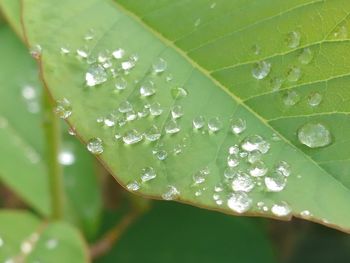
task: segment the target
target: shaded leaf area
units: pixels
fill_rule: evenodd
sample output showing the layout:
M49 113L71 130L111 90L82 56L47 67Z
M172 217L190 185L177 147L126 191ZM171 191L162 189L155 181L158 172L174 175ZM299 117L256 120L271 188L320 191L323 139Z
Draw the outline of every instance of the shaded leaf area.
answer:
M7 26L3 25L0 29L2 44L0 50L1 59L0 86L0 94L2 101L0 108L0 142L2 155L0 161L0 179L26 202L41 214L45 216L49 215L51 206L48 177L46 168L45 139L42 127L44 119L41 109L41 102L42 86L38 79L38 73L36 63L30 56L28 51ZM98 225L99 214L102 208L102 203L93 160L84 150L77 140L68 134L66 124L62 129L63 140L58 160L64 167L64 178L66 197L66 217L77 224L90 236L94 234Z
M343 23L350 5L346 0L326 1L289 0L285 1L219 1L213 6L211 1L117 1L61 1L57 4L52 1L25 0L24 5L24 25L31 47L42 46L41 62L44 78L55 100L67 98L74 112L68 120L85 142L94 138L91 150L96 153L102 153L99 158L122 184L145 195L158 198L173 199L232 214L243 213L270 217L277 216L288 218L292 215L323 223L347 231L350 227L349 190L345 176L348 152L344 146L349 142L344 131L348 131L346 91L339 86L330 93L339 98L346 98L343 104L322 92L317 83L330 86L333 81L346 82L347 63L340 54L345 55L347 42L332 38L345 37ZM301 145L296 136L300 126L312 121L323 124L330 133L331 146L311 149ZM254 174L254 166L249 163L246 156L252 151L251 144L264 148L256 149L269 172L259 178L237 176L248 173ZM312 87L325 98L319 106L310 108L306 103L306 91ZM154 124L162 135L154 143L142 137ZM159 116L142 116L158 102L164 112ZM150 166L156 173L156 179L142 184L142 176ZM201 115L204 119L205 127L194 129L193 123ZM310 46L311 59L299 58L305 46ZM238 156L229 155L229 149L236 144L240 147ZM125 51L124 57L118 61L118 55L110 55L119 48ZM277 77L282 80L276 91L271 85ZM233 127L242 127L242 121L248 127L237 133ZM337 105L344 112L333 113L332 105ZM163 75L156 71L165 66L163 60L168 63ZM127 84L127 88L116 90L121 81ZM339 161L342 154L341 165L332 168L335 161ZM69 46L70 52L59 52ZM305 89L305 93L297 93L298 89ZM260 140L260 144L251 143L255 139ZM198 180L198 173L206 178ZM105 65L104 53L109 64ZM281 172L286 166L288 171Z
M127 235L123 236L107 255L95 261L100 263L117 262L128 262L132 263L141 261L146 263L169 262L228 262L235 261L245 263L258 261L271 263L275 261L270 244L264 234L264 222L246 218L234 218L184 205L155 202L153 208L136 222L128 231ZM111 214L107 214L104 221L106 225L113 224L115 215ZM251 252L254 247L254 253Z
M59 222L51 223L47 223L43 222L31 213L18 211L5 210L0 213L0 258L1 262L75 262L89 262L86 249L86 245L81 237L79 232L68 224Z

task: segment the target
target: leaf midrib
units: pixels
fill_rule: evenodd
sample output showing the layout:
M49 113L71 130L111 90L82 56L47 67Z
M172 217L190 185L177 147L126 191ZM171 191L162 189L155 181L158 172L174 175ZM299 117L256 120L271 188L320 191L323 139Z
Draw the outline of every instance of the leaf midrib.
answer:
M281 134L273 127L268 123L268 121L244 103L242 99L232 93L223 85L219 81L212 77L209 71L204 68L195 61L190 58L187 53L182 50L173 43L147 24L134 13L127 9L125 7L114 0L108 0L127 16L134 20L144 28L151 33L163 43L177 52L181 56L191 65L195 68L214 83L215 85L219 87L240 105L250 112L252 114L275 133L279 135L282 140L287 144L296 150L300 154L304 156L312 163L316 166L322 171L328 175L340 185L348 191L350 190L350 189L341 182L337 180L327 171L308 155L303 152L290 141ZM330 31L331 33L336 28L338 24ZM348 13L342 21L350 15Z

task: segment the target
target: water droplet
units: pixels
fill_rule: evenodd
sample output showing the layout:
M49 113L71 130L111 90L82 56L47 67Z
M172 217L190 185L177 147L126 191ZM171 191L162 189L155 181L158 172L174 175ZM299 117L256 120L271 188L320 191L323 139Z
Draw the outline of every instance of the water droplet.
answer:
M170 184L167 188L166 192L162 194L162 198L165 200L169 200L168 201L176 199L180 194L180 193L176 187L171 185Z
M270 148L270 146L261 136L257 135L253 135L244 139L241 144L241 148L245 151L248 152L259 151L264 154L267 153Z
M88 41L93 40L94 36L95 38L95 33L94 29L89 29L86 33L84 37L84 40Z
M305 210L301 212L300 215L305 218L308 218L312 216L311 212L307 210Z
M131 131L126 132L122 139L125 144L130 145L135 144L141 141L142 141L143 137L144 136L135 129L129 130Z
M133 181L129 182L126 186L126 187L129 191L133 191L133 192L137 191L141 188L139 183L136 181Z
M256 44L252 46L252 51L254 55L259 55L261 52L261 47L258 45Z
M197 18L194 24L196 28L197 27L201 24L201 20L199 17L198 20Z
M97 137L89 140L87 144L87 149L92 153L98 155L102 153L103 153L104 149L103 147L103 143L101 139Z
M272 78L270 82L271 88L273 91L277 91L280 90L283 84L284 80L280 78L276 77L274 78Z
M123 61L121 64L123 70L127 72L135 67L135 62L131 60L127 61Z
M181 128L179 124L175 121L177 120L172 119L170 120L166 123L165 128L164 128L166 133L169 134L174 134L180 132Z
M179 87L175 87L171 89L171 94L174 99L178 99L186 97L188 94L188 92L183 88Z
M319 106L323 99L323 98L321 94L317 92L315 92L311 93L308 97L308 103L311 107L315 107Z
M81 48L78 48L76 51L77 54L79 58L86 59L88 57L89 53L88 49L85 47Z
M22 97L26 100L32 100L36 99L37 95L36 91L34 87L29 85L25 85L22 89L21 91Z
M247 126L246 125L246 121L240 118L239 119L232 121L231 125L231 129L234 134L238 135L244 132L245 131Z
M288 33L286 41L289 48L297 48L300 44L301 36L299 32L293 31L289 33Z
M108 127L112 127L115 126L115 116L111 114L110 114L104 118L103 121L104 125Z
M147 105L147 108L146 105L139 111L138 110L138 114L139 118L143 118L147 117L150 113L150 108L149 110L150 105Z
M183 110L182 106L180 105L176 105L172 108L171 112L173 120L174 119L176 119L182 117L184 113Z
M154 169L155 168L149 167L145 167L147 168L142 169L141 176L141 181L143 182L147 182L156 178L157 175Z
M260 151L256 150L255 151L249 152L248 156L247 161L252 164L261 160L262 156L262 153Z
M249 210L252 204L252 199L244 192L235 192L237 193L232 193L227 202L228 207L234 211L235 212L239 213L243 213Z
M271 63L265 61L261 61L259 62L254 64L252 71L252 74L255 79L259 80L263 79L268 76L271 70Z
M311 148L317 148L326 146L332 143L332 137L330 132L328 128L322 124L320 123L308 123L304 125L298 130L298 138L301 143Z
M286 177L290 176L291 172L291 168L289 164L287 162L283 161L279 162L276 166L276 167L275 171L280 174Z
M278 173L272 173L274 174L265 177L264 179L265 185L268 191L273 192L278 192L282 191L285 187L287 183L287 181L286 177Z
M94 87L95 86L103 83L107 81L107 74L105 70L102 66L98 65L91 65L85 75L86 85L90 87Z
M300 100L301 99L299 93L295 92L297 91L291 90L293 91L288 91L284 93L282 97L284 105L288 106L288 107L296 105Z
M287 73L287 80L290 82L296 82L301 79L302 74L301 69L298 67L297 67L294 66L290 67Z
M133 111L133 107L131 103L128 101L124 101L120 103L119 108L118 107L119 112L123 113L127 113L128 112Z
M213 2L210 6L211 9L214 9L216 7L217 3L215 2Z
M194 118L192 122L193 126L193 128L199 130L197 129L202 129L204 127L205 123L205 118L202 116L198 116Z
M116 49L116 50L112 52L112 56L116 59L122 59L124 57L125 53L125 51L123 49L120 48Z
M36 59L39 59L42 53L42 49L41 45L37 44L33 46L29 49L31 50L29 51L31 56Z
M208 127L209 131L214 132L214 133L219 131L221 130L223 125L219 117L215 117L210 119L209 119L208 123Z
M45 246L46 244L46 248L50 250L55 249L58 245L58 240L56 239L49 239L48 241L47 239Z
M167 69L167 62L162 58L158 58L153 64L152 66L153 70L154 73L159 74L163 72Z
M280 217L284 217L290 215L291 211L291 209L287 203L285 202L280 202L282 203L275 204L272 206L271 211L274 215Z
M299 56L298 58L301 64L307 65L308 64L312 61L313 57L313 53L311 49L309 48L304 48L302 52Z
M154 154L158 160L162 161L166 160L168 156L168 152L164 150L157 150L153 152L155 153Z
M230 154L227 158L227 165L230 167L237 167L239 165L239 161L236 155L234 154Z
M0 236L0 248L4 245L4 241Z
M70 53L70 50L68 46L63 46L60 48L60 52L62 55L66 55Z
M151 115L154 116L160 116L163 112L163 110L160 104L161 103L155 102L151 104L149 108L150 112Z
M66 119L71 116L72 112L72 107L68 99L64 98L62 100L58 100L57 103L57 104L54 110L55 114L57 114L58 117L62 119Z
M264 162L260 161L257 161L252 164L253 165L249 168L249 172L251 176L256 177L260 177L264 176L268 172L268 168L266 166Z
M125 115L127 121L132 121L137 119L138 115L135 111L131 110L133 111L128 111Z
M341 25L343 26L340 26L334 34L334 37L337 39L347 39L348 37L348 30L346 26L345 25Z
M224 176L226 179L230 179L234 178L234 177L237 173L237 172L233 167L229 167L227 168L226 168L224 172Z
M237 145L232 145L234 146L230 146L228 151L229 153L229 154L233 155L237 155L239 152L239 146Z
M157 126L153 125L152 127L147 130L144 134L145 139L152 142L159 140L160 136L161 138L161 133L158 128Z
M233 191L238 192L242 191L243 192L249 192L254 188L255 184L254 180L247 174L242 172L238 172L233 178L232 180L232 184L231 186Z
M67 166L69 166L75 163L75 156L73 152L67 149L61 150L58 156L58 160L60 164Z
M146 81L145 83L141 85L140 89L140 93L142 97L148 97L154 95L156 92L154 85L155 84L151 81Z

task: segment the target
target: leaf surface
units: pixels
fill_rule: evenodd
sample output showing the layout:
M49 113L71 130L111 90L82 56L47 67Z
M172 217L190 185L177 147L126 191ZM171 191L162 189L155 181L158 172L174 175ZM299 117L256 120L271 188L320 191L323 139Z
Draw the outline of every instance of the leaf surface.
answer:
M43 49L40 61L45 81L55 100L67 98L72 105L73 113L69 120L84 141L99 137L103 142L104 151L99 157L122 184L134 189L147 196L173 199L224 212L236 214L248 205L249 211L245 214L272 217L278 215L303 217L346 231L350 230L349 187L347 172L349 168L348 133L350 129L347 85L349 72L347 30L347 16L350 11L350 2L345 0L325 1L306 0L232 1L138 1L132 0L106 1L52 1L26 0L24 4L24 22L26 34L31 47L40 44ZM282 191L271 192L271 187L266 187L266 178L253 178L256 186L248 195L232 192L247 187L238 180L232 190L232 180L224 177L230 147L236 144L248 150L243 144L258 134L271 147L262 158L269 171L265 176L271 178L282 161L287 162L291 174L286 178L287 184ZM126 53L122 60L110 59L117 75L114 79L107 64L107 81L103 81L105 71L100 69L103 84L88 88L85 83L86 73L97 68L88 64L106 50L108 56L121 47ZM301 127L308 123L321 123L330 133L330 146L319 148L309 148L299 142L297 135ZM160 103L164 113L157 117L135 117L130 109L124 114L126 102L130 103L136 112L142 112L154 103ZM155 142L142 141L128 146L130 131L138 139L154 125L161 131L161 138ZM142 170L151 166L157 173L156 179L141 184ZM239 165L235 172L248 172L251 167L241 149ZM241 119L247 125L246 130L238 135L233 134L231 125ZM319 92L323 99L318 107L310 107L309 98L314 92ZM113 128L103 126L97 119L107 119L112 112L116 123ZM192 122L199 116L206 118L205 127L195 131ZM115 85L122 78L126 80L128 88L117 93ZM76 58L76 51L85 49L89 56L88 61ZM198 183L198 172L210 171L204 183ZM158 69L165 65L159 58L167 62L167 69L161 74L155 74L153 65ZM142 97L149 88L150 80L154 85L155 95ZM173 96L178 87L186 89L187 96ZM70 54L61 56L59 48L70 46ZM223 191L216 193L214 187L223 184ZM136 60L133 70L124 69ZM175 194L169 198L169 185ZM179 107L183 109L183 115L178 117ZM124 140L114 138L121 133ZM289 215L287 205L293 211ZM171 121L175 118L177 126Z

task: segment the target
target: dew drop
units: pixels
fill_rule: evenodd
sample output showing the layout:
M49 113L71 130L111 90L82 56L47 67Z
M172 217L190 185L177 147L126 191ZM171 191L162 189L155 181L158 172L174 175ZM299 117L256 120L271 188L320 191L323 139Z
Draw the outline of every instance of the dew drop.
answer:
M245 151L249 153L249 152L258 151L264 154L267 153L270 148L270 146L261 136L257 135L251 135L253 136L249 136L243 140L241 144L241 148Z
M136 192L137 191L141 188L139 183L136 181L133 181L129 182L126 186L126 188L130 191Z
M278 192L282 191L285 187L287 183L287 181L286 177L278 173L272 173L274 174L265 177L264 179L265 185L268 191L271 192Z
M230 179L234 178L234 177L237 173L237 172L233 167L229 167L227 168L226 168L224 172L224 176L226 179Z
M143 137L144 136L135 129L129 130L131 131L126 132L122 139L125 144L130 145L135 144L141 141L142 141Z
M172 108L171 112L173 120L174 119L176 119L182 117L184 113L183 110L182 106L180 105L176 105Z
M150 112L151 115L154 116L160 116L163 112L163 110L160 104L161 103L155 102L151 104L149 108Z
M159 74L163 72L167 69L167 62L162 58L158 58L153 64L152 66L153 70L153 71L155 74Z
M211 9L214 9L216 7L217 3L215 2L213 2L210 6Z
M164 150L158 150L154 152L154 154L158 160L162 161L166 160L168 156L168 152Z
M57 104L54 110L55 114L60 118L62 119L66 119L71 116L72 112L72 107L68 99L64 98L62 99L57 101Z
M283 79L276 77L274 78L272 78L270 82L271 88L273 91L277 91L281 89L282 86L284 81L283 80Z
M128 71L134 68L135 66L135 62L132 60L128 60L130 61L123 61L121 64L123 70L127 72Z
M311 212L307 210L303 210L300 214L302 217L307 218L311 217L312 216Z
M254 55L259 55L261 52L261 47L258 45L256 44L252 46L252 51Z
M223 125L222 122L219 117L215 117L208 120L208 127L209 131L214 132L214 133L219 131L221 130Z
M228 207L233 210L233 211L241 214L249 210L252 205L252 199L244 192L235 192L237 193L232 193L227 202Z
M145 83L141 85L140 90L140 95L143 97L148 97L154 95L156 92L154 85L155 84L151 81L146 81Z
M63 55L68 55L70 53L70 49L66 46L62 46L60 49L60 53Z
M293 48L291 49L297 48L300 44L301 37L300 33L296 31L291 31L293 32L288 33L286 41L289 48Z
M4 246L4 241L0 236L0 248Z
M166 192L162 194L162 198L165 200L169 200L168 201L176 199L180 194L180 193L176 187L171 185L169 185L166 190Z
M232 145L234 146L230 146L228 151L230 155L237 155L239 152L239 146L237 145Z
M42 49L41 45L37 44L33 46L32 46L29 51L31 56L36 59L39 59L42 53Z
M265 61L261 61L259 62L254 64L252 71L252 74L255 79L260 80L266 78L269 74L271 70L271 63Z
M311 93L308 97L308 103L311 107L315 107L319 106L323 99L323 98L321 94L317 92L315 92Z
M272 206L271 211L274 215L279 217L283 217L287 216L291 214L291 209L289 205L285 202L280 202L282 203L275 204Z
M90 87L94 87L95 86L103 83L107 81L107 74L105 70L102 66L98 65L91 65L85 75L86 85Z
M88 151L96 155L98 155L104 152L103 144L102 140L100 138L96 137L97 138L93 138L88 141L87 146Z
M348 30L346 26L345 25L341 25L343 26L340 26L336 32L334 33L334 37L337 39L347 39L348 35Z
M125 113L129 112L133 110L133 108L132 104L128 101L124 101L120 103L119 108L118 107L119 112L124 113Z
M293 90L292 91L288 91L283 94L282 98L284 105L289 107L292 106L296 105L300 100L301 99L299 93Z
M332 143L332 138L331 133L327 127L320 123L308 123L304 125L298 130L298 138L300 142L301 143L311 148L318 148L327 146Z
M152 180L156 178L157 175L154 169L155 168L149 167L145 167L147 168L142 169L141 176L141 181L143 182L147 182Z
M286 177L290 176L291 172L291 168L289 164L287 162L283 161L279 162L276 166L276 167L275 171L280 174Z
M287 73L287 80L290 82L295 82L299 81L302 75L301 69L298 67L292 66L294 67L290 67Z
M161 133L158 128L157 126L153 125L152 127L147 130L144 134L145 139L151 142L157 141L161 137Z
M196 28L197 27L201 24L201 20L199 17L198 20L197 18L194 24Z
M247 126L246 125L246 121L240 118L239 119L232 121L231 125L231 129L234 134L238 135L244 132L245 131Z
M84 59L88 58L89 52L87 48L85 47L81 48L78 48L76 51L78 57Z
M24 241L21 245L21 250L23 254L28 254L32 251L33 247L33 245L28 241Z
M255 184L255 183L252 177L251 178L248 174L241 172L239 172L233 177L231 187L232 185L232 190L236 192L249 192L254 188Z
M249 172L251 176L256 177L260 177L264 176L268 172L268 168L266 166L264 162L260 161L257 161L252 164L253 165L249 168Z
M198 116L194 118L192 122L193 126L194 129L198 130L203 128L205 124L205 118L202 116Z
M308 64L312 61L313 57L313 53L311 49L309 48L304 48L302 52L299 56L298 58L301 64L307 65Z
M183 88L179 87L175 87L171 89L171 94L174 99L178 99L186 97L188 94L188 92Z
M227 165L230 167L237 167L239 165L239 161L236 155L234 154L230 154L227 158Z
M177 120L172 119L170 120L166 123L166 124L164 128L166 133L169 134L174 134L180 132L181 128L179 124L175 121Z
M88 41L93 40L95 36L95 32L94 29L89 29L88 32L87 31L84 37L84 40Z
M116 50L112 52L112 56L116 59L122 59L124 57L125 53L125 51L123 49L120 48L116 49Z
M262 156L262 153L260 151L256 150L255 151L249 152L248 156L247 161L252 164L261 160Z
M120 90L125 90L127 86L127 82L124 78L120 78L116 80L115 85L116 90L122 91Z

